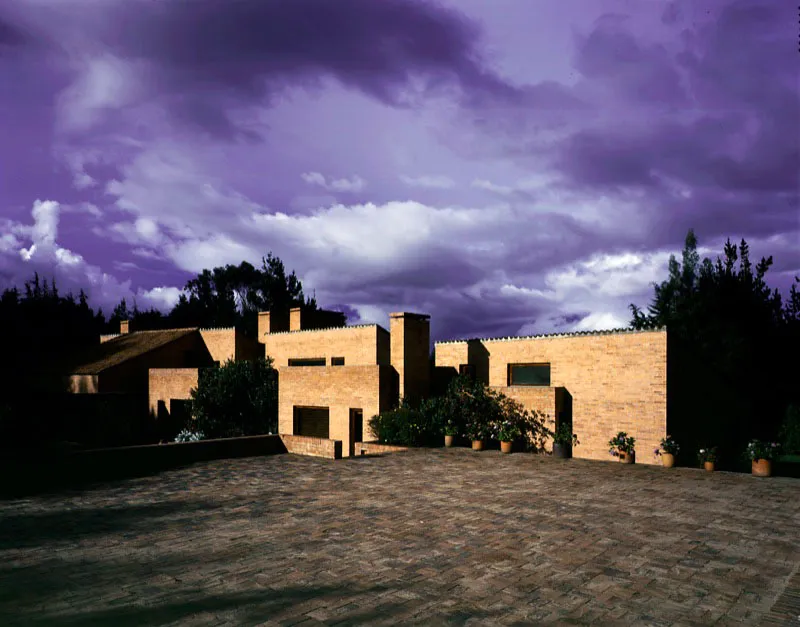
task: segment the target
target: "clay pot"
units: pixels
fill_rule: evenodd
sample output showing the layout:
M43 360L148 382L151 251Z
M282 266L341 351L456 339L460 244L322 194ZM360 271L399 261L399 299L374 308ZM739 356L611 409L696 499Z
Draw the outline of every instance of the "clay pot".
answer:
M452 447L453 445L454 440L454 436L452 435L445 435L444 438L444 443L445 447Z
M484 444L482 440L473 440L472 443L472 450L477 451L482 451L484 447Z
M704 469L709 472L713 472L715 469L715 462L711 461L705 461L704 464Z
M553 456L557 458L566 459L571 457L571 447L568 445L557 443L553 443Z
M752 460L752 475L759 477L770 477L772 473L771 462L770 460L762 459L757 460Z
M665 453L661 453L662 466L666 468L670 468L674 466L675 459L673 454Z
M627 464L631 464L635 463L635 452L631 453L624 452L619 450L619 459L621 463Z
M500 444L501 446L501 452L505 454L510 454L512 451L512 442L503 441L502 440Z

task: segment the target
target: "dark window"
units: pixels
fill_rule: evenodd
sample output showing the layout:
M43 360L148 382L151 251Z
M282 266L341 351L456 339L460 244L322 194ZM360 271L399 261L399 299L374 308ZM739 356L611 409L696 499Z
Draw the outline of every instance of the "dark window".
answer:
M508 367L508 384L520 386L550 386L550 364L510 364Z
M301 407L295 406L293 409L293 434L298 435L328 439L329 437L329 409L326 407Z
M322 358L309 358L289 359L287 364L291 367L312 366L326 366L326 360L323 356Z
M345 358L343 357L331 357L331 365L334 366L344 366L345 364Z
M475 380L475 366L471 364L459 364L459 374L467 376Z

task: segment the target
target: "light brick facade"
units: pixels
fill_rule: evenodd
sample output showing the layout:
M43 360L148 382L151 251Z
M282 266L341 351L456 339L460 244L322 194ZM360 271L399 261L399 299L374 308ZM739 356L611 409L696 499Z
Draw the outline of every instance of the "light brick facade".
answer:
M606 460L611 459L608 450L607 441L620 430L636 438L637 463L658 463L653 452L667 432L667 334L665 330L642 332L627 331L590 334L437 343L435 349L437 367L445 366L458 369L459 365L470 363L471 355L477 372L486 372L489 386L495 386L533 408L545 400L548 407L553 406L549 398L536 397L532 386L508 386L508 364L550 363L550 387L564 387L571 397L573 429L581 443L572 453L577 457Z

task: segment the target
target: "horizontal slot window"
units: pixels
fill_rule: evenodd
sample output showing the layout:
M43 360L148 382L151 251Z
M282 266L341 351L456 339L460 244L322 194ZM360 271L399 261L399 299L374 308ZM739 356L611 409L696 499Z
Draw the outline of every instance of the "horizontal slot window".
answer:
M345 358L343 357L331 357L331 365L334 366L344 366L345 364Z
M291 367L318 366L326 366L326 359L323 357L319 358L303 358L289 359L287 364Z
M551 374L550 364L539 364L510 364L508 367L508 385L515 386L550 386Z

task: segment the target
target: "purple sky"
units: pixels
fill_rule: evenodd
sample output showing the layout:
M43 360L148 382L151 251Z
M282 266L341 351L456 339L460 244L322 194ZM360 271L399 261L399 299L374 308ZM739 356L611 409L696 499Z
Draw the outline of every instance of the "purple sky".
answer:
M4 0L0 9L0 285L21 284L37 270L57 277L63 290L85 286L93 304L107 309L125 295L142 306L170 307L186 280L205 267L258 260L270 250L294 270L323 307L346 306L352 321L387 323L389 311L407 310L431 313L434 338L599 329L628 325L628 302L647 303L690 226L696 229L703 255L715 257L727 237L749 241L754 257L774 255L769 283L785 293L800 268L800 106L795 5L775 0L657 2L650 0L337 0Z

